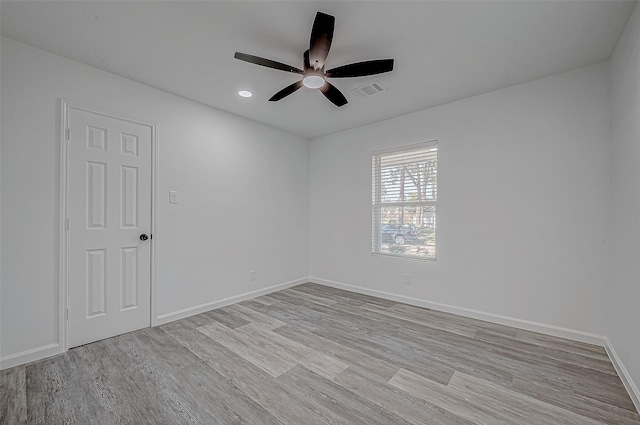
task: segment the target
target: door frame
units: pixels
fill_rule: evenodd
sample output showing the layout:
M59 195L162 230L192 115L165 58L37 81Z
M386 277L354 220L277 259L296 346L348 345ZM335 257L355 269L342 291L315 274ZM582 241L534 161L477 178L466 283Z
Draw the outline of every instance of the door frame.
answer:
M69 301L69 240L68 217L69 187L69 141L68 137L69 119L69 114L71 110L86 112L145 126L151 129L151 235L156 235L157 220L156 216L157 206L157 124L130 118L62 98L60 98L60 175L60 187L59 244L58 332L59 349L60 353L68 351L69 341L68 337L69 333L68 311ZM150 242L150 323L152 328L157 325L156 302L156 266L157 246L152 237Z

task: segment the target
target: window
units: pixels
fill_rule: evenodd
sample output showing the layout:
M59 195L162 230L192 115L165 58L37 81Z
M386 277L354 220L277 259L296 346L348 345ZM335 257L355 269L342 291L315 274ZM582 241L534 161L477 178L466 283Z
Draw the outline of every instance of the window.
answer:
M435 259L437 182L437 146L435 141L395 150L375 153L372 157L372 253L422 259Z

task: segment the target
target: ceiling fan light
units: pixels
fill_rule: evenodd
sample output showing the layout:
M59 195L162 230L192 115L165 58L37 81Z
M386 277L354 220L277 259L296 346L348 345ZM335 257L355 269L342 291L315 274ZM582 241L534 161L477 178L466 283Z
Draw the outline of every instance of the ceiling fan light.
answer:
M314 89L322 87L325 83L325 79L322 77L318 75L309 75L302 80L304 86L308 88Z

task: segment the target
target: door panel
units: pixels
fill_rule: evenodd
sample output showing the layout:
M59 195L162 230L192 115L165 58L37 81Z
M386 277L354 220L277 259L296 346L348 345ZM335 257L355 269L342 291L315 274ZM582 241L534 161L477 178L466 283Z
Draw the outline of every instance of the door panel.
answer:
M151 127L86 111L70 108L69 113L69 316L69 348L150 326L150 277L151 239L142 242L139 235L151 233Z

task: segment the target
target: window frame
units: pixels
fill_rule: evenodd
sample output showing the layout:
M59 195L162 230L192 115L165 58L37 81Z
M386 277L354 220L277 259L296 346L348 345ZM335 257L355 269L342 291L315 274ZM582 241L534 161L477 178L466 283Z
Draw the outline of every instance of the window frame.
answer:
M371 214L372 224L371 230L372 254L374 256L396 257L409 260L424 261L436 261L438 248L437 250L438 241L437 232L438 174L438 145L437 140L431 140L429 141L382 150L372 152L371 156L372 164L371 170L372 192ZM436 149L436 184L436 196L435 200L414 201L404 202L382 202L382 186L381 182L382 176L382 157L393 154L406 153L413 151L420 151L426 149ZM413 206L424 207L432 206L436 208L434 214L436 224L434 230L435 234L434 249L434 255L421 257L413 255L385 252L382 251L381 229L382 223L382 208L386 206L398 206L409 207Z

